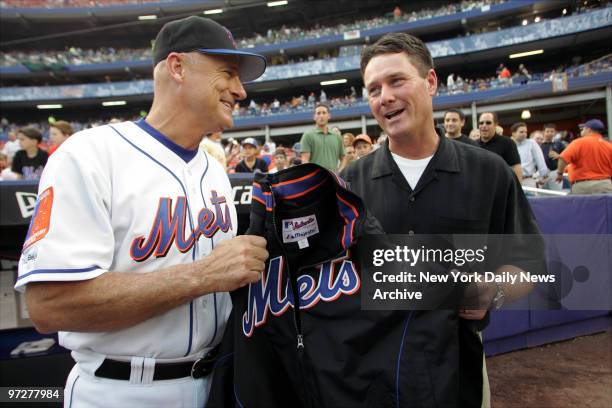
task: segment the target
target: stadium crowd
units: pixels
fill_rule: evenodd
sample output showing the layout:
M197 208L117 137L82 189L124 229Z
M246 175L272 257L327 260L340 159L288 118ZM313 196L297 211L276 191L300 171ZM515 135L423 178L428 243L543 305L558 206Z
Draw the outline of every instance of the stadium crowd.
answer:
M331 35L339 35L356 30L362 30L394 24L401 22L409 22L462 12L488 5L502 3L506 0L492 0L470 1L464 0L460 3L444 5L435 9L431 8L405 13L398 7L394 10L381 17L357 20L350 23L331 26L322 26L317 24L311 28L293 27L282 26L278 29L268 29L265 35L257 34L253 37L238 39L237 43L240 48L251 48L256 46L280 43L292 41L318 38ZM83 49L79 47L71 46L64 50L32 51L23 51L17 50L5 52L0 52L0 66L5 67L22 65L35 69L39 66L62 68L60 66L105 63L124 61L151 60L151 48L141 48L137 49L108 47L96 49ZM72 0L56 0L54 5L44 1L47 7L76 6L90 5L95 6L106 5L112 1ZM315 55L300 59L273 60L272 63L287 63L298 62L315 58ZM133 3L142 3L146 1L124 0L118 4ZM16 6L23 1L9 2L5 1L0 3L11 3L2 6ZM31 0L32 4L36 4L36 0Z

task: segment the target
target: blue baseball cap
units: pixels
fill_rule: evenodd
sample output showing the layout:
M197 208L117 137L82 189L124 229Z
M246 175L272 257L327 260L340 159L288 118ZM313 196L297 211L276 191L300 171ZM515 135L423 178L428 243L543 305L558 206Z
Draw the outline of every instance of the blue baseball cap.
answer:
M258 146L259 148L259 144L255 138L253 138L249 137L249 138L244 139L241 144L243 146L247 144L251 145L257 148Z
M166 23L159 32L155 40L153 48L153 65L155 66L172 52L192 52L196 51L204 54L217 55L235 55L239 57L239 73L241 81L246 82L253 81L262 75L266 68L266 58L261 55L238 50L230 30L210 19L198 16L191 16Z
M597 132L601 132L605 131L605 127L602 121L601 121L597 119L590 119L584 123L577 125L581 128L586 127L592 129L592 130Z

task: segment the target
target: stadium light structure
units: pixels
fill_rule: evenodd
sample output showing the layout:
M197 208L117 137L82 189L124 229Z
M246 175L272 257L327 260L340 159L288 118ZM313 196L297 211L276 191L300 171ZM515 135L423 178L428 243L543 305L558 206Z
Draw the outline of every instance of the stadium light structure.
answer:
M270 7L274 7L286 5L288 4L288 1L284 0L280 1L272 1L267 3L267 6Z
M119 100L117 101L103 101L101 105L106 107L109 106L122 106L127 104L128 103L124 100Z
M138 16L138 20L142 21L149 20L156 20L157 18L157 16L155 15L140 15L142 16Z
M541 20L539 16L536 16L534 20L535 23L541 22L539 21Z
M521 114L521 119L526 120L531 118L531 114L529 110L523 110Z
M322 86L333 85L338 84L342 84L347 83L347 79L337 79L335 80L321 81L320 84Z
M542 54L543 54L544 50L542 49L538 50L530 51L525 52L517 53L509 55L509 58L512 59L518 58L535 55Z
M522 22L522 25L525 26L529 23L528 22L525 18Z
M205 10L203 13L206 15L210 15L223 13L223 9L211 9L209 10Z
M37 105L37 108L40 109L59 109L63 108L63 105L59 104L40 104L42 105Z

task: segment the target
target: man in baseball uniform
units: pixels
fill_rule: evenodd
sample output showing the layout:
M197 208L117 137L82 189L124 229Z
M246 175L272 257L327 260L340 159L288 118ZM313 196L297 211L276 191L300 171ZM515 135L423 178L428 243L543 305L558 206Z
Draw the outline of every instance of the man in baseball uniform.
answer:
M76 363L66 382L65 407L196 407L205 405L215 353L232 305L226 292L258 280L268 256L264 237L236 236L237 220L228 179L221 165L198 147L203 135L231 128L233 103L247 97L241 81L253 81L265 71L265 57L238 51L230 31L211 20L194 16L166 24L157 36L153 50L154 70L154 101L149 115L143 120L103 126L73 135L48 163L40 183L38 204L24 245L16 288L25 292L30 315L39 332L59 332L60 343L71 351Z

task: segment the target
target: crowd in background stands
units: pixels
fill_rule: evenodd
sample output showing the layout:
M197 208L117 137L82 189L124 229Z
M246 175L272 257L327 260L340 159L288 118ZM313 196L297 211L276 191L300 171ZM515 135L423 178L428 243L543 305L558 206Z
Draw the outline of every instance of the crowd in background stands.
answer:
M79 130L102 125L102 122L93 122L87 124L52 120L51 123L39 123L17 128L3 118L0 124L9 136L7 141L0 141L0 180L31 179L39 178L44 165L29 169L20 176L14 172L13 157L25 156L27 148L32 161L43 162L72 134ZM261 161L265 162L265 168L269 171L278 171L277 162L281 164L281 169L288 166L301 164L300 155L300 144L296 143L291 146L283 146L270 142L261 145L253 138L244 139L241 143L231 138L222 140L220 134L204 137L201 147L220 161L226 168L228 173L236 173L236 167L249 154L253 154ZM343 132L336 126L332 126L331 131L342 135L346 153L349 158L347 164L378 148L386 138L384 134L377 136L364 134L355 136L351 133ZM557 129L554 138L554 142L566 146L577 137L572 131ZM541 145L545 140L543 132L539 130L531 131L529 138ZM466 129L473 141L479 139L478 129L474 129L470 132ZM496 133L509 135L509 129L498 128ZM115 118L111 122L112 124L124 120ZM135 120L138 118L129 118L128 120ZM439 126L443 126L442 120Z
M358 20L349 24L341 24L330 27L316 25L310 29L283 26L279 29L269 29L265 36L257 33L255 37L241 39L237 41L240 48L247 48L262 45L306 39L313 39L331 35L337 35L356 30L361 30L383 26L406 21L408 22L461 12L491 4L502 3L506 0L492 0L470 1L465 0L460 3L446 5L436 9L425 9L404 14L398 6L394 11L382 17ZM105 63L124 61L151 60L151 48L141 48L137 49L108 47L96 49L87 49L71 46L63 50L37 51L18 51L0 52L0 66L4 67L17 66L21 64L35 68L39 65L62 68L60 66ZM56 3L97 3L101 5L107 2L80 0L56 0ZM321 55L306 57L306 60L324 57ZM288 60L281 63L299 62L300 60ZM356 48L355 53L359 53L360 48ZM125 0L125 2L137 2Z
M51 8L74 7L101 7L116 6L130 4L136 4L157 3L170 2L175 0L0 0L0 7L7 8Z
M410 22L463 12L488 5L504 3L507 0L482 0L478 1L468 0L464 0L456 4L449 4L434 9L426 8L408 13L403 12L399 7L383 16L370 19L365 19L357 20L348 24L341 24L329 27L322 26L317 24L308 30L301 27L282 27L278 30L269 29L265 36L258 33L255 37L237 40L237 42L240 48L245 48L269 44L300 40L310 39L333 35L341 35L348 32L356 30L364 30L402 22Z
M612 54L608 55L589 63L564 67L545 73L537 73L529 74L524 65L522 71L518 69L514 72L510 71L509 67L504 67L510 74L509 79L501 77L501 71L495 76L484 79L464 79L453 74L448 75L453 78L453 82L449 85L447 76L447 84L440 77L438 95L456 94L466 92L474 92L506 86L512 83L522 83L540 80L551 80L554 74L565 73L569 76L587 76L595 73L612 71ZM367 91L363 87L359 92L352 86L345 90L341 96L328 96L323 89L316 92L312 91L305 95L295 96L287 100L280 101L276 98L263 102L258 102L253 99L243 101L243 105L236 104L234 108L234 116L238 118L247 118L257 116L280 114L289 114L299 112L308 112L319 102L325 103L333 109L339 109L348 108L355 105L367 105ZM9 132L18 129L17 125L10 123L3 117L0 122L0 144L7 141ZM107 121L99 119L85 122L70 122L75 132L88 128L98 126ZM36 123L35 126L41 130L44 135L42 145L44 149L49 129L49 123ZM114 118L113 121L132 120L139 119L137 117ZM528 73L529 77L524 73Z
M438 95L448 95L475 92L509 86L515 84L526 84L532 82L549 81L553 80L554 75L566 73L569 77L583 77L602 72L612 72L612 53L594 61L583 64L578 64L580 58L576 56L573 64L568 67L562 66L554 70L542 73L530 73L523 64L519 64L516 71L512 71L502 63L495 75L487 78L463 78L453 73L449 74L445 81L440 76L438 86ZM327 103L332 109L348 108L357 104L361 105L367 103L367 91L363 88L359 92L352 86L344 91L344 95L329 97L323 89L317 94L311 90L307 96L303 94L294 96L287 100L280 101L276 98L266 101L257 101L253 99L243 102L243 105L236 104L234 108L234 116L242 118L257 116L280 114L287 114L311 110L317 102Z

